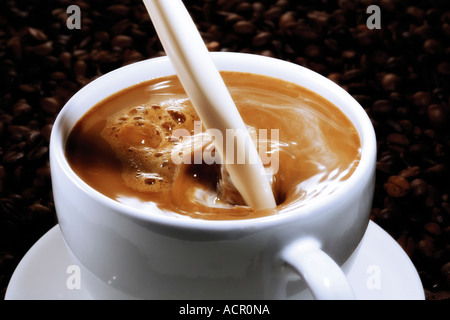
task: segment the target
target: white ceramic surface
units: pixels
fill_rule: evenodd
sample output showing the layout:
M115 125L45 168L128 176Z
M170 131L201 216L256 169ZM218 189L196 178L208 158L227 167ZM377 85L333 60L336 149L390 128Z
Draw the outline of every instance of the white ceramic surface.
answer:
M424 291L416 270L408 257L400 247L387 233L371 221L358 249L344 267L347 271L349 280L358 300L424 300ZM67 273L69 267L75 264L70 255L64 242L59 226L55 226L34 245L24 257L16 269L10 281L6 294L5 300L89 300L94 299L84 284L84 276L81 272L80 289L68 289L67 282L72 273ZM294 293L289 299L306 298Z
M267 75L296 83L318 93L340 108L354 124L362 142L360 163L350 178L334 193L325 197L318 197L307 205L288 213L255 219L228 221L211 221L171 217L142 211L124 205L104 196L84 183L71 169L64 156L65 140L78 119L96 103L122 89L151 78L175 74L167 57L153 59L129 65L98 78L74 95L61 111L53 127L50 145L50 161L55 204L62 233L71 251L79 262L102 281L132 296L146 299L172 297L175 291L181 297L210 298L260 298L283 299L286 294L286 282L289 277L285 262L289 263L308 283L309 287L319 299L351 299L353 295L344 274L339 267L350 257L362 238L368 225L374 187L376 154L376 142L372 124L362 107L344 90L328 79L312 71L284 61L256 55L232 53L212 53L211 55L219 70L239 71ZM312 259L305 264L305 258Z

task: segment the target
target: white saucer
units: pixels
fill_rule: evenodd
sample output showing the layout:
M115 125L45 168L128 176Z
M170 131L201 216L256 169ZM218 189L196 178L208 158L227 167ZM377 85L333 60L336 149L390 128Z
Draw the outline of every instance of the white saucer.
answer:
M366 233L358 249L350 259L346 266L348 277L358 300L425 300L424 291L419 277L415 268L407 255L395 241L387 233L374 223L370 222ZM67 282L71 275L70 266L74 265L67 250L58 225L57 225L42 237L29 251L20 262L11 279L5 296L5 300L91 300L93 296L84 288L68 289Z

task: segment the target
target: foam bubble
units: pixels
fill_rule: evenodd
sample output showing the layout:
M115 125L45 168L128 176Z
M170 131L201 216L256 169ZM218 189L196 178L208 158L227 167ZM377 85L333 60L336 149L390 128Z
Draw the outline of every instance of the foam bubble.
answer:
M143 192L160 192L170 189L172 184L179 172L179 168L171 161L171 153L166 151L172 149L177 142L171 139L172 132L177 129L193 130L194 126L194 121L198 121L198 117L188 100L167 100L163 103L134 106L123 109L112 115L107 119L105 128L101 131L102 136L111 146L122 165L123 169L122 176L126 184L133 189Z

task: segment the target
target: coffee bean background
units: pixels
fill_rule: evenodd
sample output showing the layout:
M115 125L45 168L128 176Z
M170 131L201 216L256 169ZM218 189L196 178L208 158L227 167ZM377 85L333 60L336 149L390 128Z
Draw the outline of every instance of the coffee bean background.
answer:
M371 218L394 238L404 249L416 267L423 283L427 300L450 299L450 161L449 118L450 90L450 0L407 0L268 0L254 1L232 0L184 0L210 50L254 53L279 58L310 68L338 83L359 101L372 120L378 138L377 182ZM49 139L54 120L64 103L83 86L105 73L124 65L164 54L141 0L103 0L87 1L45 0L0 0L0 295L3 299L11 274L23 256L38 239L57 223L52 196L48 158ZM374 3L381 9L381 29L368 29L366 22L370 15L365 10ZM70 15L65 10L73 4L81 8L81 29L68 29L66 22Z

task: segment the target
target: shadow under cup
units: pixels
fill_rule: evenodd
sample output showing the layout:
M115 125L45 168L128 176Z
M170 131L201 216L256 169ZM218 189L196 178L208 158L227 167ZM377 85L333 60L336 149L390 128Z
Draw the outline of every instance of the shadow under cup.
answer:
M210 53L219 70L235 71L261 74L296 83L319 94L341 109L354 125L361 140L361 161L351 177L334 193L318 199L297 210L279 215L246 220L212 221L197 219L186 219L152 214L128 207L103 195L86 184L71 170L64 153L66 139L78 120L93 106L105 98L123 89L149 79L175 74L167 57L152 59L130 65L111 72L93 81L72 97L61 111L54 125L50 143L50 160L54 198L59 223L63 236L75 262L82 268L81 281L95 298L194 299L284 299L292 297L304 290L304 284L293 288L287 284L293 279L298 282L286 269L280 255L283 249L299 239L313 239L328 256L340 266L350 257L362 238L368 224L374 188L376 151L375 136L372 125L364 110L348 93L328 79L303 67L272 58L240 53Z

